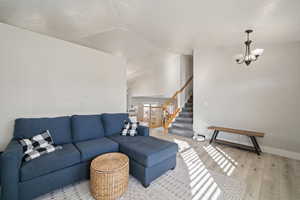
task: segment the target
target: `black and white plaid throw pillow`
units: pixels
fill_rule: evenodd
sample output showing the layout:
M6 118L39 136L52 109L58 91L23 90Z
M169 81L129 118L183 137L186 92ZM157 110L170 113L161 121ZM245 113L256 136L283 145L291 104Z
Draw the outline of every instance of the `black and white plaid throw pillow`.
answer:
M19 140L19 141L23 148L24 157L23 157L25 161L29 161L36 158L40 157L41 155L49 153L62 148L61 146L55 146L53 145L54 143L51 136L49 131L48 130L43 133L35 136L30 139L23 139Z
M23 148L23 151L24 153L33 149L40 147L45 147L49 145L50 143L52 146L53 142L52 138L48 130L45 131L45 132L35 136L30 139L25 139L19 140Z
M121 135L126 136L136 136L137 134L137 130L136 130L139 124L139 122L133 122L125 121L124 124L121 134Z

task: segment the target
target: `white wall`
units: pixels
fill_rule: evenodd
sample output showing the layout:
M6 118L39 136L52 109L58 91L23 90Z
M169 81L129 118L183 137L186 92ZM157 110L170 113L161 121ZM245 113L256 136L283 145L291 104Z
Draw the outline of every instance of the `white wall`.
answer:
M194 54L194 129L199 132L207 133L206 127L209 125L216 125L236 128L253 130L265 132L267 136L259 141L263 146L278 149L294 152L300 152L300 58L300 43L292 44L264 46L265 54L259 60L249 66L235 64L233 56L241 51L241 47L202 49L197 49ZM233 137L225 134L221 134L228 139L237 140L241 142L247 142L246 138L239 136Z
M130 80L128 84L129 91L129 95L135 97L145 96L152 97L170 97L178 90L182 87L193 74L193 58L191 55L187 55L169 54L160 65L154 66L150 68L148 67L144 67L144 72L138 76ZM181 96L180 101L185 102L188 92ZM147 61L145 59L145 65L147 65ZM151 62L150 58L148 62Z
M134 104L163 104L167 101L171 99L169 98L165 98L149 97L134 97L131 100L133 105Z
M189 78L193 76L193 56L191 55L181 55L180 60L180 87L184 86L184 85L189 79ZM188 85L188 86L180 95L180 100L179 105L183 106L188 99L193 89L193 85L192 83Z
M168 97L172 96L180 87L180 55L174 54L166 57L163 62L159 65L148 68L149 67L144 67L145 71L141 75L136 77L128 83L128 87L130 91L131 96L147 96ZM147 65L147 63L144 64Z
M0 23L0 110L0 149L3 149L11 137L13 128L14 119L20 117L37 117L95 113L110 112L124 112L126 109L126 66L124 61L117 57L98 51L46 36L24 30Z

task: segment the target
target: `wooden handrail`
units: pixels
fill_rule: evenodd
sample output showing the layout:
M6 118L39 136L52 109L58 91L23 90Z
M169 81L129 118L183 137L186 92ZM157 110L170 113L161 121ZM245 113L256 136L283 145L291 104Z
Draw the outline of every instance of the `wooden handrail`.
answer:
M184 86L177 91L175 93L170 99L165 102L162 106L163 110L165 108L171 103L175 100L176 100L176 99L178 95L179 94L192 82L193 78L193 76L191 76L188 80L184 85Z
M193 76L191 76L183 86L177 91L176 91L174 95L162 105L162 110L164 114L163 125L164 129L165 127L165 131L166 133L169 126L175 118L180 111L180 109L177 104L177 96L184 91L187 87L192 82L193 78ZM168 109L166 108L171 104L173 103L176 102L174 111L173 113L169 113Z
M180 93L190 84L193 79L193 76L191 76L185 84L178 92L179 93Z

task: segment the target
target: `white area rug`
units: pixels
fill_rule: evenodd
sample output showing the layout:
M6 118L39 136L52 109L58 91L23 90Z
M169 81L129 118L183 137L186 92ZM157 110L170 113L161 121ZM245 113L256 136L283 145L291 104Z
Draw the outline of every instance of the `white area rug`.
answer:
M154 181L146 190L135 178L130 177L128 190L121 198L121 200L204 200L208 199L227 200L238 200L243 198L245 192L246 184L238 180L207 169L203 163L202 164L201 158L197 152L197 148L193 148L194 145L197 145L195 141L186 138L179 141L180 151L177 156L177 165L174 171L169 171ZM89 181L83 181L57 190L38 198L38 200L92 200L93 198L90 193L89 188ZM173 139L168 136L163 138L168 140Z

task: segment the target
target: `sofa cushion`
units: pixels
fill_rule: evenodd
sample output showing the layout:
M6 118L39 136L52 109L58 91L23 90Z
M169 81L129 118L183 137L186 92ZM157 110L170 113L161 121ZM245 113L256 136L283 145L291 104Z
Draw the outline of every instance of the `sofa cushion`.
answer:
M116 135L109 137L109 138L119 143L120 152L125 153L131 159L146 167L150 167L160 162L169 158L170 157L175 155L178 150L178 145L175 143L159 139L149 136L141 136L129 137Z
M101 119L101 115L75 115L71 117L72 124L72 130L73 142L83 141L98 138L104 137L104 130Z
M34 160L28 162L24 162L22 166L21 167L21 182L26 181L52 172L58 170L68 167L80 162L80 153L73 144L64 144L66 145L62 145L62 149L45 155Z
M111 152L117 152L119 151L119 147L118 143L104 137L103 138L90 140L81 142L75 143L76 147L77 147L81 154L81 161L85 161L90 160L101 154Z
M127 121L129 121L129 118L128 113L104 113L106 114L102 114L102 119L104 127L105 132L105 136L110 136L116 134L120 134L122 130L124 122Z
M141 125L140 124L137 128L138 135L143 136L149 136L149 127L143 126Z
M55 144L60 144L71 143L71 124L70 117L66 116L67 117L45 118L24 118L16 119L15 123L14 136L17 139L30 138L47 130L50 132L52 137Z

